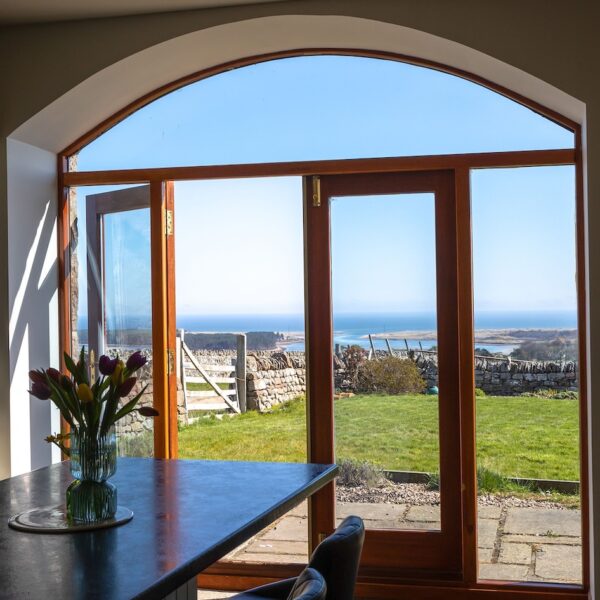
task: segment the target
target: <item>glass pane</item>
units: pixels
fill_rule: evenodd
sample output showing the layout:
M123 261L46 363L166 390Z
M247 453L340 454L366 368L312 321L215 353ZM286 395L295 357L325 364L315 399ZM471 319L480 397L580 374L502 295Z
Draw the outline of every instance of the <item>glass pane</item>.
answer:
M103 353L113 356L118 355L125 360L136 350L143 350L149 361L138 373L138 381L133 390L133 394L148 386L138 406L151 406L153 402L152 389L151 292L150 263L150 207L127 210L140 204L140 195L146 194L147 188L134 187L98 186L71 190L72 251L71 260L71 303L73 330L73 351L78 353L81 346L94 350L96 358ZM153 456L153 420L134 411L116 423L119 455L131 456ZM88 226L91 222L96 224L96 231L88 233Z
M305 387L302 178L264 179L176 182L175 188L176 299L179 354L179 454L181 458L225 460L305 462L307 458ZM227 556L227 560L245 563L306 563L308 552L308 508L303 504Z
M439 71L388 60L341 56L313 56L281 59L231 70L187 86L147 105L86 146L79 154L79 170L85 170L338 159L558 148L575 146L571 132L511 100L474 83Z
M336 461L342 470L337 482L337 521L349 514L356 514L364 518L367 528L388 529L440 529L439 460L435 235L435 199L433 193L333 198L331 207L332 285L333 293L335 400L334 404Z
M579 484L579 428L575 214L575 179L574 166L473 171L472 176L472 198L477 408L477 452L479 499L479 578L539 582L581 583L581 522Z

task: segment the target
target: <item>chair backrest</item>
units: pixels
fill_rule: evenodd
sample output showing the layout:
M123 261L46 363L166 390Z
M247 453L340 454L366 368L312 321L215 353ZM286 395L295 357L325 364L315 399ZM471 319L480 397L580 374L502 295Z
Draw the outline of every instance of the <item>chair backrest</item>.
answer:
M308 566L315 569L324 576L327 587L327 600L353 600L354 591L359 562L365 534L364 524L361 518L356 516L349 516L343 520L334 533L321 542L314 551Z
M325 600L327 596L327 589L325 581L322 575L314 569L307 567L303 571L297 578L287 600Z

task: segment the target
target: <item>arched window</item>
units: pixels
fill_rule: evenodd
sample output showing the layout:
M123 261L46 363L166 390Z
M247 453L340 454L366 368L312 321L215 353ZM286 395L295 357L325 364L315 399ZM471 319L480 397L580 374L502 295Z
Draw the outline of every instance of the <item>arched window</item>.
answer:
M89 170L341 159L570 148L574 146L574 133L527 108L483 86L441 71L391 60L345 56L304 56L268 61L227 71L185 86L150 103L125 119L80 151L78 170Z
M363 515L368 529L362 565L364 572L441 581L507 580L519 582L583 584L581 551L587 548L579 492L586 449L579 423L585 404L579 383L585 343L580 330L583 284L580 229L582 203L576 192L578 136L575 126L539 106L519 104L508 93L438 68L379 57L331 54L284 57L241 66L201 78L145 104L69 155L61 231L70 231L70 270L64 280L65 347L125 353L142 346L154 357L147 378L154 384L144 401L162 408L155 433L131 418L119 431L122 453L190 458L339 462L344 466L336 497L331 489L315 498L309 533L306 507L299 508L276 534L267 532L233 554L227 572L262 573L257 563L280 563L278 575L292 574L319 536L332 530L336 517L351 511Z

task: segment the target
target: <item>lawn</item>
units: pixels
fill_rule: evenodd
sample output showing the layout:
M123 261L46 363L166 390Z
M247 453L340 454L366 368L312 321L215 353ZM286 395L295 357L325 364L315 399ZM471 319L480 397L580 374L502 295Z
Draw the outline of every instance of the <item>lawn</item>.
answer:
M578 456L578 400L562 400L532 397L478 397L477 402L477 418L478 464L507 477L575 480L579 479ZM382 468L391 470L438 471L437 415L437 397L418 395L391 396L375 395L359 395L335 401L337 459L349 458L368 461ZM212 416L180 430L179 453L181 458L282 461L298 462L306 460L305 402L298 400L279 407L266 415L253 412L220 420Z

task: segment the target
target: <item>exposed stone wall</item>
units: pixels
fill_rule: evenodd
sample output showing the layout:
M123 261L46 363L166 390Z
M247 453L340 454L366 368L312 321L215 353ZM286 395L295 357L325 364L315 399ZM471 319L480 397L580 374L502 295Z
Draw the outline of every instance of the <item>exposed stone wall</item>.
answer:
M121 419L116 424L116 431L118 436L135 434L136 435L153 430L153 419L140 415L137 411L133 411ZM147 386L145 391L137 405L138 407L145 406L152 406L153 400L152 363L150 359L149 362L137 372L138 379L129 397L132 398L140 392L144 386Z
M279 404L293 399L305 393L306 386L305 365L305 352L256 351L248 353L246 365L247 373L247 409L252 410L266 411ZM192 352L200 364L235 364L236 358L236 352L232 350L197 350Z
M494 395L516 395L533 392L542 389L552 389L562 391L578 391L577 363L570 361L517 361L497 360L486 358L475 358L475 385L487 394ZM419 367L428 387L438 386L438 373L437 354L422 354L418 352L411 352L409 356L414 360ZM407 358L406 352L400 356Z
M491 361L484 359L476 359L475 370L475 377L476 387L492 395L516 395L541 389L550 389L562 391L578 391L578 381L577 364L573 362L540 361L523 363Z
M304 352L261 351L249 353L247 357L247 406L249 410L267 411L277 405L306 394L306 362ZM475 366L476 387L491 395L515 395L545 389L577 391L577 375L577 364L572 362L513 362L485 359L476 359ZM117 423L117 433L122 436L138 436L153 429L153 420L133 412ZM421 354L417 352L409 354L419 367L428 387L438 384L437 356L433 354ZM144 385L148 385L140 401L140 406L152 405L153 390L152 379L152 359L148 356L149 361L139 373L139 379L132 393L138 393ZM194 351L194 355L201 364L235 364L236 351L221 350L217 351ZM334 362L335 388L343 391L352 391L351 383L347 380L343 361L335 356ZM181 425L189 423L180 386L178 392L178 418Z
M273 353L263 353L249 354L247 360L247 409L252 410L266 411L276 405L293 399L305 393L306 387L306 366L304 352L275 352Z

